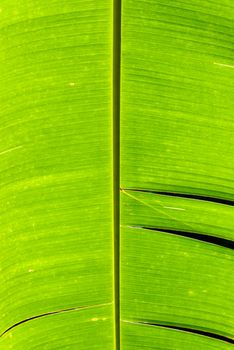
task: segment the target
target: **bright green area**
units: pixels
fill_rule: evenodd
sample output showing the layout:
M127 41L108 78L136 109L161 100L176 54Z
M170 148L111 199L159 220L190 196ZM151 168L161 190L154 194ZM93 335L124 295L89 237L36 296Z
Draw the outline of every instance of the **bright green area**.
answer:
M2 349L47 350L57 349L70 350L85 350L89 349L108 350L113 349L113 334L109 331L112 327L111 306L104 306L101 307L79 310L71 312L57 314L44 317L25 323L18 327L9 331L2 341Z
M234 9L232 0L219 1L185 0L168 1L164 0L123 0L122 18L121 129L121 189L121 274L120 278L121 300L121 331L122 349L166 349L170 350L195 349L231 349L229 342L215 340L204 335L194 335L171 329L143 326L143 322L208 332L233 338L234 314L234 258L232 249L166 232L160 232L159 229L189 232L233 240L233 227L234 211L232 206L203 200L178 197L179 193L213 198L234 200L234 139L233 106L234 96L233 29ZM135 190L157 191L178 194L174 196L139 192ZM141 227L155 228L156 230L147 230Z
M146 322L190 328L232 337L234 318L234 299L233 295L234 285L232 275L234 268L234 253L230 249L186 238L157 231L151 231L139 228L122 228L121 289L121 319L129 321Z
M0 119L0 200L1 222L0 234L1 246L0 265L1 269L0 282L0 333L22 320L42 314L71 308L92 307L89 311L80 311L36 319L12 329L11 333L6 333L0 340L0 349L58 349L83 349L87 348L108 349L113 341L113 287L112 152L112 78L112 2L105 0L48 1L2 0L1 4L0 23L0 102L1 106ZM91 319L98 317L95 305L111 303L112 307L102 308L102 317L109 321L95 324ZM46 336L48 344L42 346Z
M2 0L0 4L0 244L0 350L56 350L94 349L111 350L116 348L115 309L119 302L121 310L121 350L230 350L231 345L223 340L149 324L188 328L233 338L234 312L233 250L221 246L161 231L159 229L198 233L233 240L233 206L200 200L139 192L134 190L139 189L207 196L222 199L234 200L233 141L233 90L234 67L233 58L233 30L234 8L231 0L122 0L121 105L120 127L121 177L121 192L120 292L121 300L115 300L114 285L119 276L114 275L114 262L118 263L117 254L114 250L113 224L113 180L118 178L113 170L113 125L113 105L119 97L113 95L113 70L118 71L118 67L113 67L113 53L119 46L113 41L113 6L113 0ZM156 228L153 232L141 227Z
M180 1L154 0L123 0L122 33L121 147L122 158L121 163L121 187L140 188L197 194L234 199L233 164L234 142L233 110L234 106L233 89L234 70L233 57L233 29L234 9L232 0L219 1L187 0Z
M232 345L225 342L202 336L181 331L174 330L170 330L162 327L156 327L131 323L125 323L124 321L122 328L122 350L140 350L144 349L151 350L179 350L183 349L190 350L229 350L234 349Z
M184 232L191 232L204 234L208 236L211 236L234 240L233 224L234 220L234 211L232 206L200 200L196 200L187 198L180 198L172 196L155 194L153 193L145 193L134 191L124 191L121 196L122 202L122 225L129 225L153 228L178 230Z

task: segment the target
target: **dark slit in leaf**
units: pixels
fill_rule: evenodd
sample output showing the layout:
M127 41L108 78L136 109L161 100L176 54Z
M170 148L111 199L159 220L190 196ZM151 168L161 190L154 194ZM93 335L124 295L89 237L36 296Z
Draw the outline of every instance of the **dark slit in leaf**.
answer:
M234 242L230 240L223 238L200 233L193 232L183 231L172 229L163 228L149 227L147 226L131 225L131 227L147 229L146 230L158 231L166 233L185 237L190 238L201 241L217 245L227 248L232 249L234 249Z

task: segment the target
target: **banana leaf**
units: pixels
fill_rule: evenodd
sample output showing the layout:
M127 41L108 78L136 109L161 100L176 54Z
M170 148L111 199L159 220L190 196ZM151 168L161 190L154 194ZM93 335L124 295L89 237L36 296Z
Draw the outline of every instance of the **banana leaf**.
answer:
M231 349L233 341L234 309L233 291L234 287L233 274L233 178L233 79L234 75L233 54L233 4L229 1L181 1L125 0L122 9L122 39L121 142L121 272L120 277L121 299L121 349Z
M1 0L0 5L0 242L0 350L110 349L137 350L147 349L162 350L227 350L233 347L234 286L233 227L234 210L233 127L233 27L234 9L231 0L177 0L170 2L163 0L65 0Z

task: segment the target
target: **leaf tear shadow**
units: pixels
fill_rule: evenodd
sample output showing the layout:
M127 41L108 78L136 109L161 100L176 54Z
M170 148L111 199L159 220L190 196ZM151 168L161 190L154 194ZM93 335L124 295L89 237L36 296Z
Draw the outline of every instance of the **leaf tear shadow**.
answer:
M173 215L164 212L163 208L165 208L159 199L155 200L162 209L157 208L149 204L128 192L154 193L155 194L165 195L165 192L154 192L146 190L134 189L120 189L122 193L133 199L138 202L161 214L182 225L186 230L178 230L163 228L149 227L145 225L130 225L129 227L141 228L151 230L156 230L170 234L173 234L195 239L200 241L204 241L210 243L225 247L225 248L234 249L234 242L228 239L208 234L194 232L194 227L190 224L179 219ZM190 196L186 196L186 198L193 198ZM168 197L172 195L167 193ZM180 209L179 207L175 209Z
M174 229L161 228L145 226L135 225L132 225L127 227L136 228L141 228L146 230L157 231L174 235L181 236L188 238L191 238L196 240L213 244L224 247L225 248L234 249L234 241L223 238L209 235L195 232L187 231L174 230Z
M53 315L70 312L86 310L87 309L97 308L105 306L111 305L114 303L110 302L112 303L97 304L95 305L85 306L75 307L53 311L29 317L14 324L1 333L0 338L13 329L23 324L31 321L37 319L52 315Z
M232 200L221 198L208 196L202 195L196 195L184 193L174 192L160 191L156 191L147 189L127 188L122 188L119 190L123 192L128 191L155 194L174 197L191 199L205 201L221 204L225 205L234 206L234 200Z
M157 323L149 321L136 321L122 320L122 322L132 324L147 326L158 327L164 328L171 329L188 333L196 334L205 337L213 338L214 339L232 344L234 344L234 340L230 337L216 333L211 332L209 331L192 328L184 326L176 325L169 325L161 323Z

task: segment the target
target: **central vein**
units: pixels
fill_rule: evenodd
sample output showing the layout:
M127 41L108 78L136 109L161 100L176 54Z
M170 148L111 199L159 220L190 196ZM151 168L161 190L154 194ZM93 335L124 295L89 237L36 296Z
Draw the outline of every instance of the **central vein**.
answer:
M113 0L113 75L112 73L113 81L112 91L113 111L113 191L114 223L114 294L115 316L115 346L116 350L120 350L120 304L119 300L120 295L119 290L119 264L120 248L119 250L120 242L119 236L120 220L119 210L120 182L120 72L121 50L121 0Z

